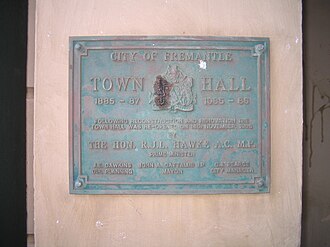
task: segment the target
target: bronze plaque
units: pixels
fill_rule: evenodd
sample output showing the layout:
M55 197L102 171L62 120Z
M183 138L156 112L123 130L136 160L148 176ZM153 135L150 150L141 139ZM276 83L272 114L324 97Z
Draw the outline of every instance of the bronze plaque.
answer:
M205 194L228 193L262 193L269 192L270 178L269 61L269 38L199 37L71 37L70 45L70 193L79 194Z

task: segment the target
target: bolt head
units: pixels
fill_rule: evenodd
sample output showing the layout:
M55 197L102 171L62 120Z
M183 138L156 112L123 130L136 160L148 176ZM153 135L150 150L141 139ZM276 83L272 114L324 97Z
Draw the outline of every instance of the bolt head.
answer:
M259 50L260 51L264 49L264 45L263 44L260 44L256 45L256 50Z
M82 182L80 181L76 181L75 183L75 187L79 188L80 187L82 186Z
M264 184L264 180L262 179L258 179L256 182L256 184L259 188L263 186Z
M75 49L80 50L82 47L82 45L78 43L76 44L75 45Z

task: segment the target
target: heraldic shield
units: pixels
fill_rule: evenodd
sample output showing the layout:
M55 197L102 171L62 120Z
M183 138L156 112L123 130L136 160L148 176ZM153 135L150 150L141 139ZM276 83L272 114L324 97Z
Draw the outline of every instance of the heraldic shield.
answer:
M193 111L195 103L196 105L196 95L192 92L193 82L193 78L186 75L179 69L177 65L169 65L165 74L157 76L153 87L154 91L149 93L150 97L149 103L153 105L152 106L153 110L167 110L175 112L178 111L188 112Z

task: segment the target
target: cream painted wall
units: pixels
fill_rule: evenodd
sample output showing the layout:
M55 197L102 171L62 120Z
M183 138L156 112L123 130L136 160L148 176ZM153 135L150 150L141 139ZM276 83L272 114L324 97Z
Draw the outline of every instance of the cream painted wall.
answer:
M77 246L81 247L108 246L185 246L200 247L231 246L235 247L260 246L299 246L300 236L302 159L302 57L301 2L297 0L232 0L206 1L188 0L180 1L166 0L160 1L144 0L138 1L116 0L37 0L36 9L35 120L35 196L35 224L36 246ZM68 53L69 36L81 36L83 35L193 35L270 37L271 45L271 107L272 141L271 193L259 195L205 195L117 196L69 195L68 146Z
M27 199L27 234L34 234L34 206L33 168L33 162L34 158L33 155L34 119L34 68L35 32L35 0L29 0L28 13L28 39L27 70L27 74L26 85L27 89L26 102L26 181L27 185L26 189Z

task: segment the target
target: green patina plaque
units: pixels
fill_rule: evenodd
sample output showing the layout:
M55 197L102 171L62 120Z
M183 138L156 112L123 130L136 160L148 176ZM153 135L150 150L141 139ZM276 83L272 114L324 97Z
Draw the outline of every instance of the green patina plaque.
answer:
M229 193L269 193L270 179L269 57L269 38L219 37L125 37L70 37L70 44L70 170L70 193L79 194L206 194Z

